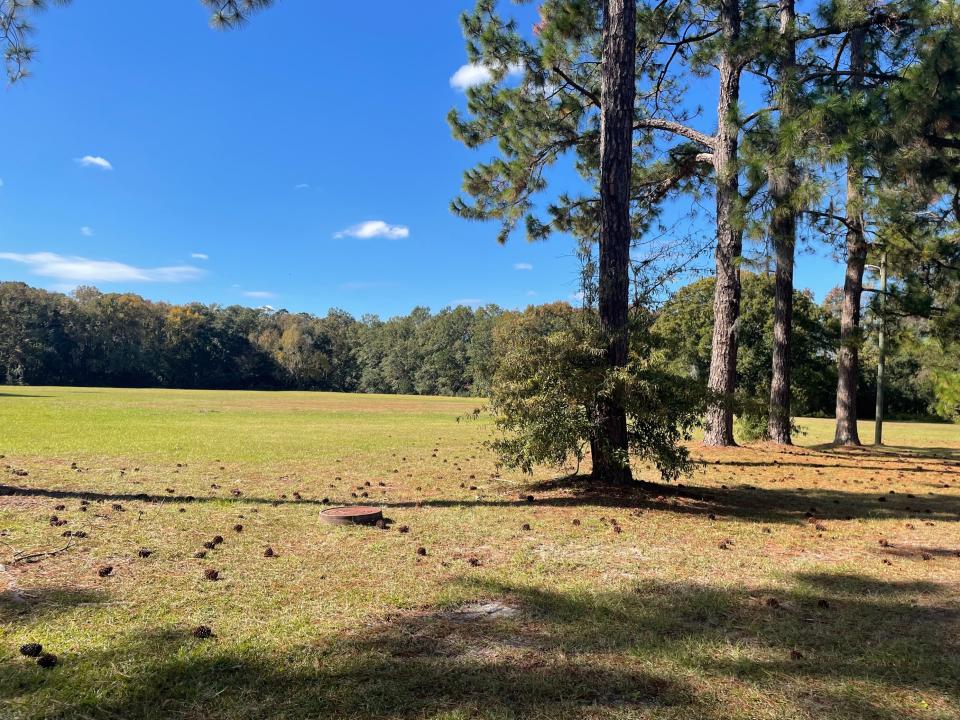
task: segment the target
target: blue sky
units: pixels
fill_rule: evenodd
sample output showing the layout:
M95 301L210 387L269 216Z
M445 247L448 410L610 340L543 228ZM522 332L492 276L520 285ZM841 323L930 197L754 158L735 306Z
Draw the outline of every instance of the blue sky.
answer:
M530 245L519 235L504 247L495 242L496 227L458 219L447 210L465 169L488 154L469 151L452 139L445 119L448 109L465 101L456 81L468 79L458 16L471 3L442 0L411 4L374 0L363 11L356 4L282 0L237 32L213 32L200 2L124 3L82 0L36 17L38 55L30 78L1 92L0 278L63 291L88 283L107 291L133 291L153 299L270 306L321 313L331 307L386 316L408 312L412 307L495 302L509 308L570 297L577 290L577 267L569 237ZM821 257L800 257L797 285L812 288L819 299L842 278L839 268Z

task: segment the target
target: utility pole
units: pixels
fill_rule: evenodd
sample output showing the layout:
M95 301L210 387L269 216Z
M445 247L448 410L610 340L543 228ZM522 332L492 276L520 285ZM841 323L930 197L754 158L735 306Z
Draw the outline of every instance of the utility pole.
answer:
M880 311L880 324L878 336L878 355L875 424L875 445L880 446L882 442L884 402L885 339L885 312L887 285L887 256L885 250L881 256L879 269L880 293L879 307Z

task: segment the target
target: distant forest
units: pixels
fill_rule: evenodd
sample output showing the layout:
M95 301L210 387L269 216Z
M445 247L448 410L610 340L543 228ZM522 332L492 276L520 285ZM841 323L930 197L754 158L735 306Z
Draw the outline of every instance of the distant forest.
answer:
M134 294L105 293L85 286L68 295L37 289L18 282L0 283L0 382L8 384L229 389L286 389L433 395L485 396L495 379L499 359L511 341L511 326L519 317L543 318L543 336L549 334L551 312L591 312L561 303L508 312L496 306L446 308L436 313L419 306L406 315L383 320L376 316L355 317L334 308L324 316L236 306L154 303ZM839 338L839 294L835 291L819 306L805 293L795 294L794 387L795 415L833 415L837 380L836 354ZM655 346L675 372L706 380L711 350L713 279L708 277L685 286L649 315ZM927 337L921 322L904 323L896 334L887 367L889 413L896 417L932 417L936 415L935 374L944 361L939 344ZM773 282L768 276L745 272L738 366L739 384L746 398L763 404L769 389L773 323ZM859 403L862 417L872 417L876 381L870 367L875 345L869 309L866 318Z

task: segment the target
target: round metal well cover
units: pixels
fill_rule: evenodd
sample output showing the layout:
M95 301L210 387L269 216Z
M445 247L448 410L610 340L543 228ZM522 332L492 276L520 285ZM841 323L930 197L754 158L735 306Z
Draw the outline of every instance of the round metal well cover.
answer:
M344 506L326 509L320 513L320 519L325 522L335 524L373 524L382 519L382 514L381 510L375 507L365 506Z

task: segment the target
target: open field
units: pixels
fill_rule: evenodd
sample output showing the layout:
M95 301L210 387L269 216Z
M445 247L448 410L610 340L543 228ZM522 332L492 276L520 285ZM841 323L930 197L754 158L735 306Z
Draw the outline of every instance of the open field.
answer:
M768 446L694 451L702 465L679 484L626 495L555 483L556 471L529 478L497 470L482 445L491 429L486 421L455 421L479 404L477 400L352 395L0 387L0 717L5 718L711 718L959 718L960 702L960 426L889 423L884 451L833 452L831 421L804 420L803 447L782 451ZM317 522L325 498L332 504L366 502L384 505L388 529L331 526ZM39 642L60 661L45 670L17 651L26 642ZM15 553L61 549L35 562L12 563ZM191 636L199 624L213 628L211 639ZM216 534L226 540L194 558Z

